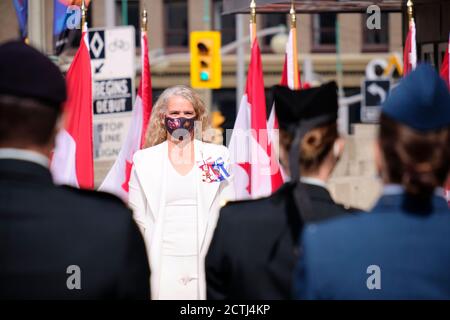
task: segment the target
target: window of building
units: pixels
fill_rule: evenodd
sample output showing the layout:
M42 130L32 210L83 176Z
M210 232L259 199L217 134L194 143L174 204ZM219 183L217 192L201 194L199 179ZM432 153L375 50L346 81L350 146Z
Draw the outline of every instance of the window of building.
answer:
M164 0L164 18L165 24L164 28L165 38L165 46L168 51L184 51L188 50L188 5L186 0Z
M229 145L230 140L236 117L236 89L221 89L217 90L212 90L212 110L220 111L225 120L221 126L223 130L223 136L222 138L225 145Z
M323 13L319 14L314 14L313 17L312 29L313 45L313 51L320 52L334 52L336 44L336 23L337 15L334 13Z
M365 52L383 52L389 50L389 17L388 13L381 13L381 21L380 25L381 29L371 29L367 28L366 21L366 16L363 15L362 23L363 37L363 41L362 50Z
M140 47L140 25L141 27L140 18L140 4L139 0L127 0L125 3L121 0L116 0L116 15L117 25L131 25L135 27L135 41L136 47ZM121 7L126 3L126 8ZM126 17L123 17L125 13Z
M223 0L214 0L213 5L212 11L213 17L212 19L213 23L213 30L221 31L222 37L222 45L225 45L235 41L236 37L236 28L235 15L228 15L222 16L223 8Z
M262 29L265 29L283 25L287 27L287 15L285 14L266 14L264 15L260 15L259 17L261 18L262 22ZM272 38L276 35L274 33L273 35L265 36L261 41L261 50L264 52L272 52L271 46L270 46Z

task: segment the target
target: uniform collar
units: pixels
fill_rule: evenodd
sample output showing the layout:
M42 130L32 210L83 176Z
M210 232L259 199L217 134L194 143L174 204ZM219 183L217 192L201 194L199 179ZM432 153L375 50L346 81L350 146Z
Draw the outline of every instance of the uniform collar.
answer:
M408 195L402 185L390 184L384 186L382 195L373 209L372 212L384 212L399 211L406 212L418 215L425 215L437 212L448 212L448 205L445 199L443 188L437 188L434 194L429 198L424 199L416 196Z
M389 196L402 195L405 193L405 189L402 185L396 184L388 184L383 187L383 191L382 194L384 196ZM436 188L435 192L434 190L434 195L437 197L441 197L445 199L445 190L442 188Z
M23 149L11 148L0 148L0 159L6 159L26 161L38 164L48 169L49 165L49 159L43 155L37 152L32 151Z
M300 177L300 181L305 184L313 185L321 187L327 189L326 183L323 181L317 178L307 177Z

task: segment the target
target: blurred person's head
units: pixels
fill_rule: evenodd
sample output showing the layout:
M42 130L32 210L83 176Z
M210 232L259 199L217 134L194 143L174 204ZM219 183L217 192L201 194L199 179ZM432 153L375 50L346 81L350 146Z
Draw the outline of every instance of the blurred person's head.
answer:
M20 42L13 41L0 45L0 148L14 148L32 150L49 157L54 147L54 143L57 130L57 125L62 109L62 105L66 98L66 90L64 78L57 66L37 50Z
M166 89L159 97L153 107L151 116L147 130L145 147L151 147L159 144L169 139L176 141L185 140L186 137L193 138L201 138L203 134L209 127L209 122L208 113L204 103L198 94L192 88L182 85L177 85Z
M444 185L450 170L450 96L447 87L430 65L420 65L395 88L383 106L380 122L379 135L375 150L377 167L385 184L392 183L402 185L408 194L425 198L430 197L435 189Z
M322 86L298 91L294 91L277 85L274 92L277 116L280 128L279 134L280 152L280 161L286 173L290 175L289 153L293 147L299 148L299 157L296 164L300 170L301 176L317 178L324 181L328 180L342 154L344 147L344 139L339 135L336 121L338 107L336 89L336 84L332 82ZM293 146L296 133L299 129L305 130L301 139L296 146Z

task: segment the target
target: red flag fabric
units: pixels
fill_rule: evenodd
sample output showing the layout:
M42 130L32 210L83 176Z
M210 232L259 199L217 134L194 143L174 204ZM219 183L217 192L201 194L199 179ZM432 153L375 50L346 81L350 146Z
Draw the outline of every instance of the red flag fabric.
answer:
M416 30L414 21L412 20L410 23L409 27L409 31L405 42L403 62L404 66L403 67L403 76L407 75L416 68L417 62L416 38Z
M99 189L99 190L112 193L120 197L126 202L128 201L128 194L129 190L128 185L133 164L132 159L135 152L143 148L145 141L146 131L149 121L152 109L152 90L150 66L148 52L148 42L147 35L144 31L141 35L141 50L142 54L141 59L142 73L137 96L133 110L131 124L126 139L116 160Z
M52 172L55 182L59 184L65 184L85 189L92 189L94 184L93 144L92 129L92 86L91 67L88 42L87 29L85 25L80 46L68 71L66 78L68 94L68 99L65 104L64 109L64 125L57 137L56 146L52 160L51 167Z
M450 90L450 73L449 64L450 44L450 33L449 36L449 40L447 49L445 54L444 59L441 66L440 73L441 76L447 84Z

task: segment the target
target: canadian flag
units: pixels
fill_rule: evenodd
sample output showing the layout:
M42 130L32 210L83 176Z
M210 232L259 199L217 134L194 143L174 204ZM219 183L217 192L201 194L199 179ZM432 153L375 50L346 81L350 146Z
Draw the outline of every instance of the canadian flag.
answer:
M280 166L278 157L279 153L279 147L278 122L275 111L275 106L273 104L267 125L269 138L269 149L271 161L271 167L276 169L271 176L271 183L272 193L276 191L286 180L286 176L281 166ZM297 54L296 27L291 27L289 34L288 41L286 45L286 49L285 60L283 68L282 77L280 84L288 87L293 90L301 89L300 71L299 73Z
M236 200L263 197L271 194L271 172L269 150L268 145L267 122L265 96L262 65L260 49L257 41L255 37L252 46L250 63L247 76L246 91L241 101L238 113L229 146L230 154L233 165L234 179L236 195Z
M52 159L51 165L51 169L55 183L70 185L79 188L92 189L94 185L93 147L92 128L92 88L91 67L88 41L87 24L83 27L82 39L80 46L68 71L66 78L68 93L68 99L65 104L64 109L64 122L63 127L58 134L56 140L56 145Z
M417 62L416 36L416 29L414 20L411 20L409 26L409 30L405 44L403 61L404 63L403 72L403 76L407 75L416 68Z
M128 201L128 183L130 178L131 170L133 165L132 160L134 153L143 148L145 141L145 135L152 109L152 92L151 77L148 50L148 41L146 32L142 32L141 37L141 50L142 54L141 58L142 74L139 86L138 93L133 110L131 122L127 137L122 147L116 160L99 189L101 191L112 193L120 197L126 202Z
M440 71L440 74L441 76L447 84L450 90L450 71L449 64L450 44L450 33L449 35L449 40L448 45Z

